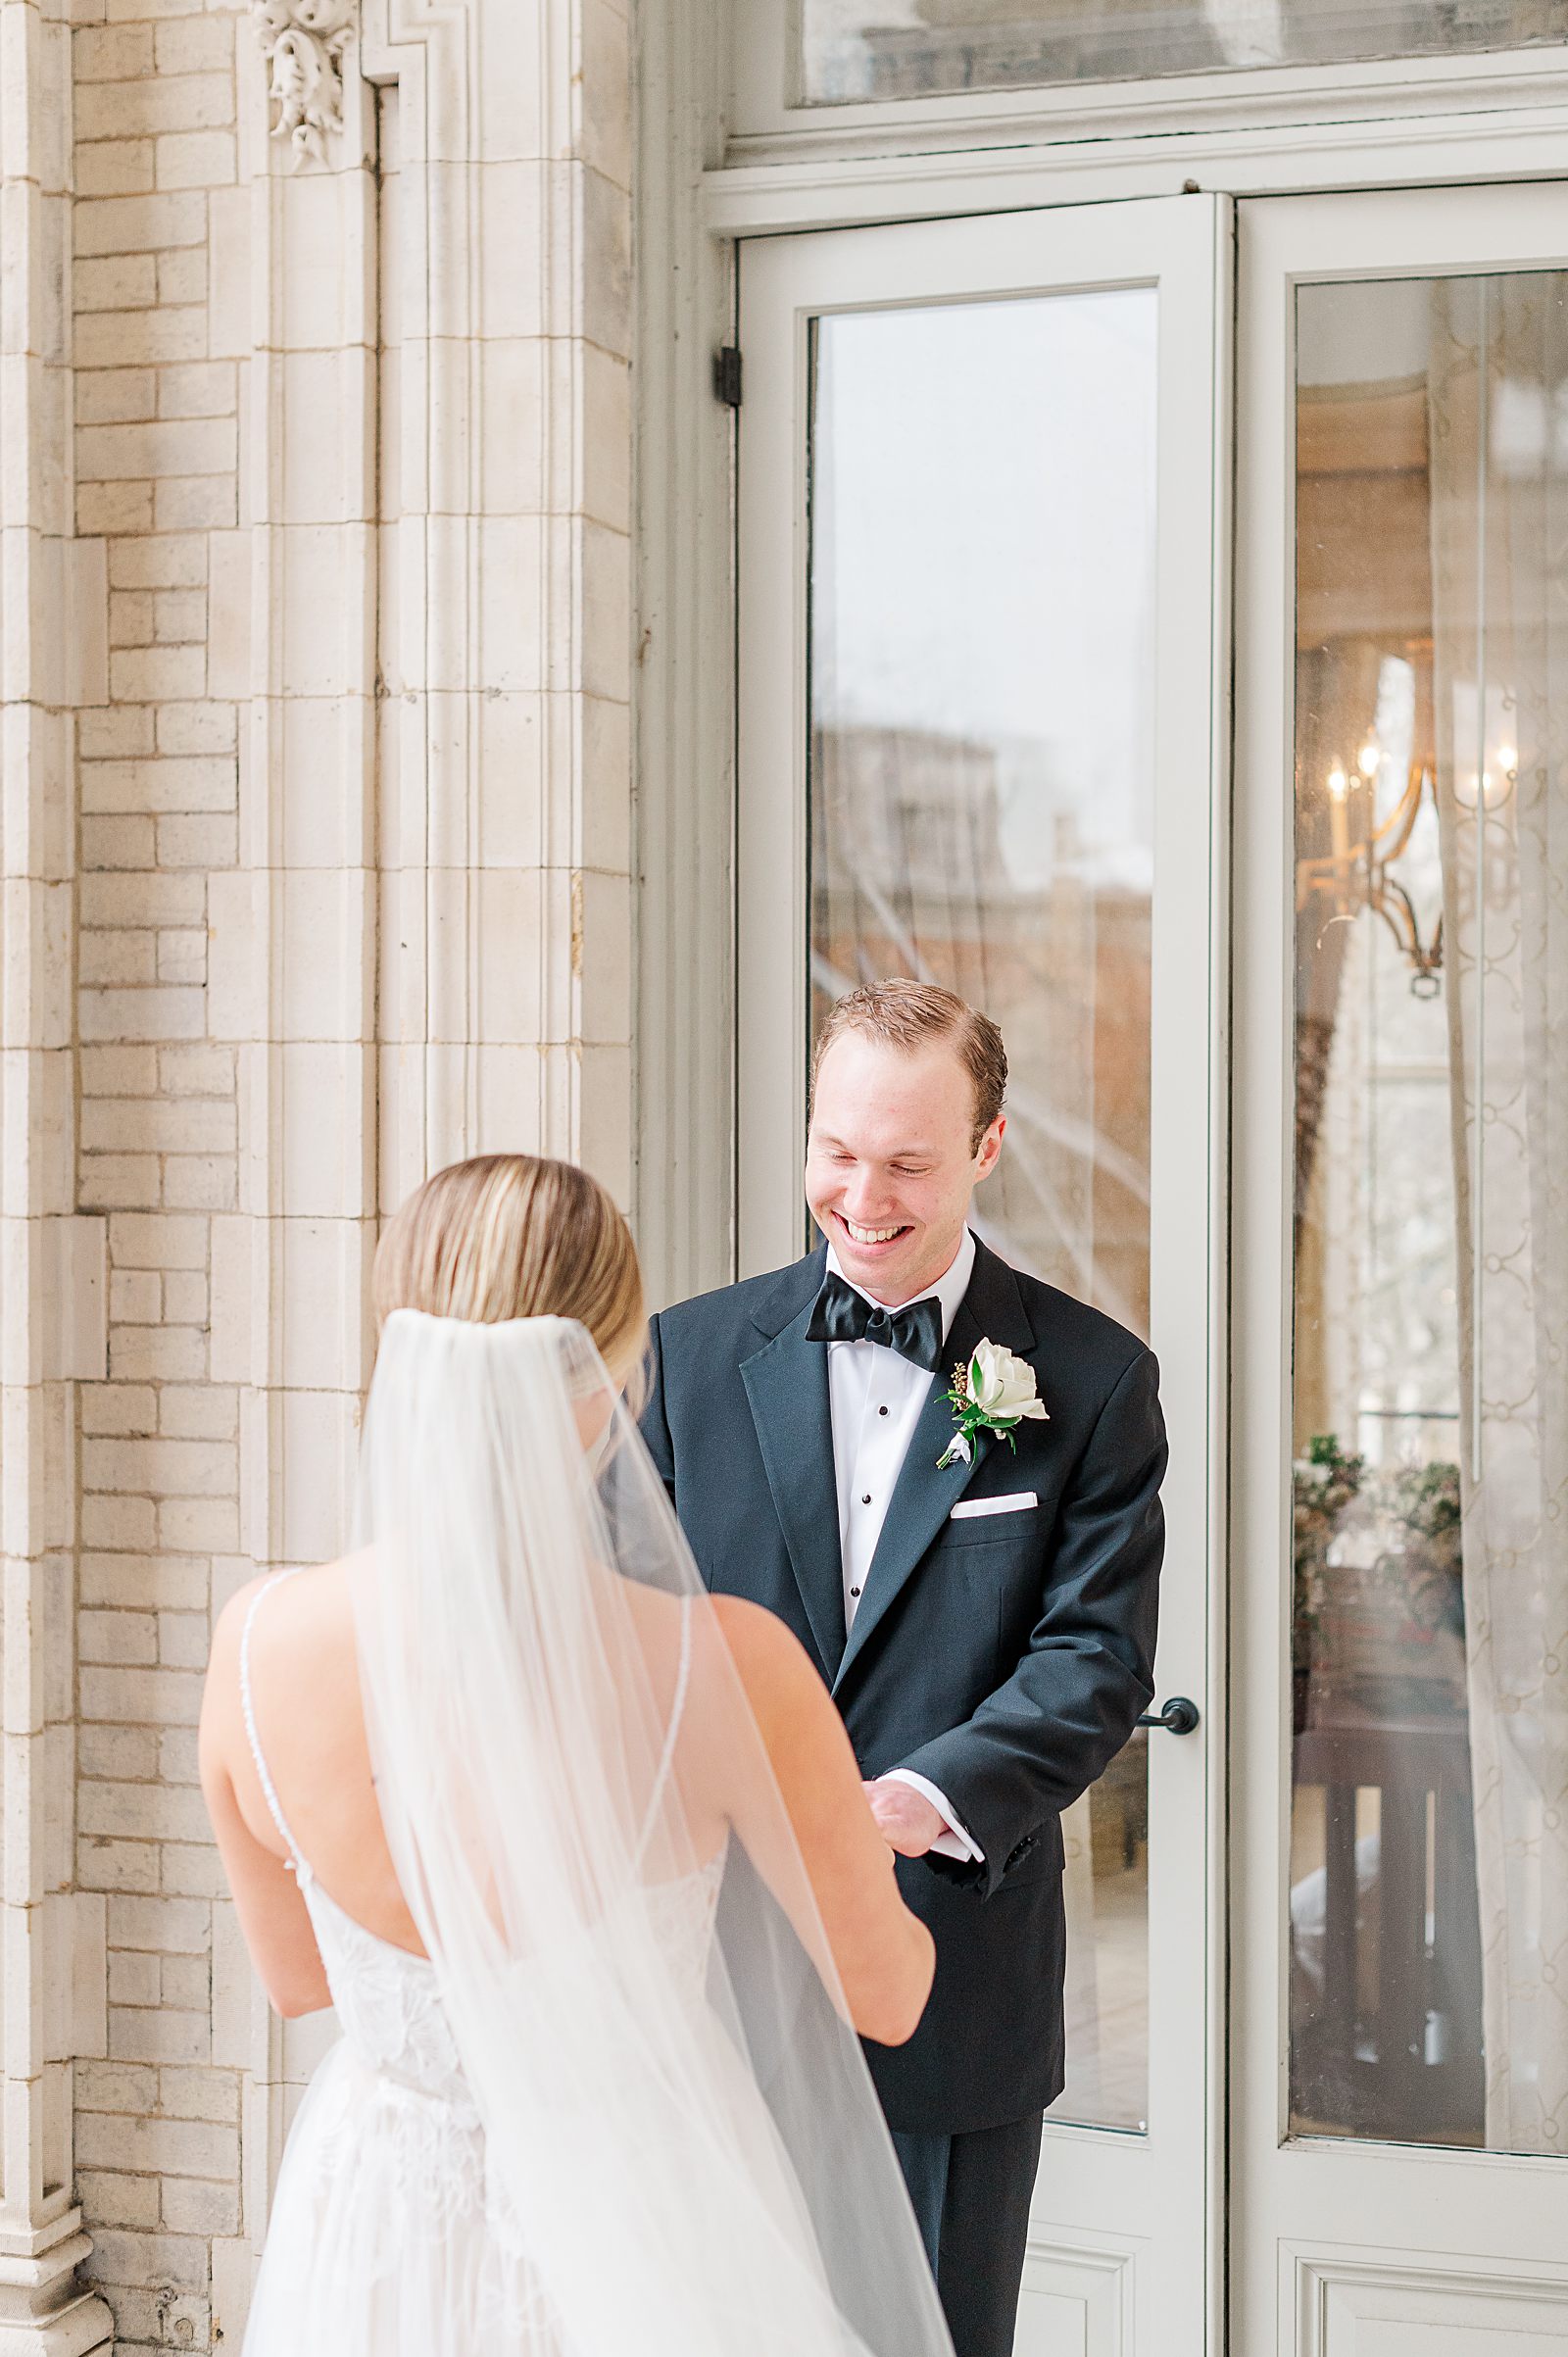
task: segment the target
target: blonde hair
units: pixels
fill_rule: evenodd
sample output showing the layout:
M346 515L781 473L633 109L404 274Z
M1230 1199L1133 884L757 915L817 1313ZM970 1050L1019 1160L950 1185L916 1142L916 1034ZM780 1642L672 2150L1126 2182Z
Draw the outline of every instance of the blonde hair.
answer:
M815 1041L811 1070L812 1091L827 1049L844 1033L854 1031L909 1054L931 1043L950 1040L974 1088L974 1121L970 1150L977 1154L985 1134L1004 1111L1008 1072L1004 1037L996 1023L957 995L940 986L900 977L860 986L838 1000L825 1016Z
M566 1162L517 1154L483 1155L446 1167L424 1182L400 1207L380 1239L373 1265L372 1298L377 1329L400 1306L484 1324L542 1314L573 1319L585 1326L617 1385L638 1388L648 1335L640 1266L628 1225L605 1187L588 1173Z

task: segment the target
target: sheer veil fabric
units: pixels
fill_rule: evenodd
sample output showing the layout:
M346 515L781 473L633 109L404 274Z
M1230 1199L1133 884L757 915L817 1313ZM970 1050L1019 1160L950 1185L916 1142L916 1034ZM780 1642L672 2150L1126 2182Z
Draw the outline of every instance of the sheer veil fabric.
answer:
M487 2213L526 2269L534 2317L525 2345L601 2357L951 2357L951 2344L883 2121L839 1993L805 1871L756 1721L642 1440L582 1327L551 1318L485 1326L401 1310L387 1320L367 1415L355 1607L371 1756L388 1842L483 2134Z

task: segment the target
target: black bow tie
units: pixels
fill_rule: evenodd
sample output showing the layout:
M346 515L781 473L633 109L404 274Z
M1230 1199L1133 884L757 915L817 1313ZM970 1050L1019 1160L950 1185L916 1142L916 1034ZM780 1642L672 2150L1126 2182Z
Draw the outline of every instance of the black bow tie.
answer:
M942 1304L933 1295L892 1310L870 1301L835 1272L828 1271L813 1306L808 1328L808 1339L823 1342L865 1340L884 1346L933 1374L941 1365L944 1338Z

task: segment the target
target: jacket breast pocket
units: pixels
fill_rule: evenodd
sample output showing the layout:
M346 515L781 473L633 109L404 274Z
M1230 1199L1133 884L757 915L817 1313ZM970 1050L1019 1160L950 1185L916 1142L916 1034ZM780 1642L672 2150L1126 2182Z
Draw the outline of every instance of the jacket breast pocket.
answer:
M971 1547L985 1546L1015 1547L1020 1540L1026 1541L1044 1534L1047 1522L1038 1502L1003 1511L963 1517L950 1517L943 1526L942 1543L944 1547Z

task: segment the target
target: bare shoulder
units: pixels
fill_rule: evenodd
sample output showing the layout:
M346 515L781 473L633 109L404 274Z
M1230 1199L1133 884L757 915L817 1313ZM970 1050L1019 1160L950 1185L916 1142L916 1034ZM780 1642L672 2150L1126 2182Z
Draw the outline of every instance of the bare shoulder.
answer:
M280 1693L287 1695L290 1715L317 1728L358 1697L351 1578L355 1557L304 1569L283 1581L268 1573L246 1582L226 1600L215 1623L200 1715L199 1743L205 1771L249 1777L250 1741L245 1725L241 1653L247 1625L252 1626L249 1653L252 1689L257 1707L272 1709ZM252 1607L275 1580L275 1589L251 1625Z
M610 1592L628 1614L634 1627L646 1638L678 1637L681 1597L664 1590L646 1585L633 1578L625 1577L612 1584Z
M678 1641L681 1618L690 1604L700 1605L694 1621L697 1643L719 1641L731 1662L745 1674L755 1668L759 1676L787 1671L793 1661L809 1672L809 1661L792 1633L770 1611L736 1596L699 1594L684 1596L627 1580L619 1590L634 1625L645 1640Z
M809 1708L812 1700L829 1701L820 1677L798 1638L774 1613L745 1598L722 1595L712 1597L712 1624L744 1685L753 1709L764 1724L773 1713Z
M353 1557L314 1567L280 1582L254 1623L250 1653L259 1676L281 1650L293 1660L292 1678L308 1687L325 1677L330 1683L342 1677L344 1648L353 1646L352 1577ZM265 1573L238 1588L222 1607L216 1622L209 1655L206 1712L237 1710L241 1645L254 1606L276 1576Z
M797 1663L809 1667L804 1648L783 1621L765 1607L734 1595L716 1594L710 1597L714 1624L737 1661L754 1660L761 1665Z
M349 1600L349 1584L354 1558L342 1558L304 1570L278 1583L276 1595L266 1615L267 1622L292 1618L303 1610L309 1614L341 1606ZM235 1653L253 1605L277 1577L275 1573L263 1573L237 1589L222 1607L215 1624L212 1655L216 1661L221 1653ZM258 1621L258 1633L265 1625Z
M241 1710L239 1665L242 1638L252 1605L267 1584L268 1574L250 1580L232 1594L218 1615L212 1635L199 1722L199 1751L204 1784L209 1783L236 1752L240 1743Z
M262 1574L245 1583L232 1594L221 1608L215 1623L211 1652L215 1662L221 1656L237 1651L243 1629L253 1604L269 1584L271 1574Z
M264 1574L245 1583L231 1595L217 1616L210 1645L203 1711L204 1724L212 1722L215 1713L222 1714L231 1699L237 1703L238 1665L243 1635L254 1602L267 1586L270 1575Z

